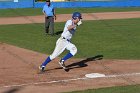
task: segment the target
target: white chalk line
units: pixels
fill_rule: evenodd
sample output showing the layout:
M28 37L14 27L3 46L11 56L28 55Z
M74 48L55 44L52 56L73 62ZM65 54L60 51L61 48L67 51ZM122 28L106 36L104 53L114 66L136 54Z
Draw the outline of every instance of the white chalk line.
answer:
M140 73L132 73L128 74L124 74L112 75L108 75L104 77L116 77L129 76L140 75Z
M41 82L31 83L24 84L14 85L3 86L1 87L0 88L5 88L16 87L20 87L25 86L34 85L47 84L57 83L64 82L75 81L80 80L89 79L85 77L86 78L80 78L70 79L62 80L50 81L46 82L48 81Z
M17 87L27 86L31 85L35 85L46 84L50 84L63 82L67 82L74 81L81 80L94 79L92 78L85 77L81 78L69 79L60 80L52 81L50 81L39 82L33 83L19 84L15 85L17 84L13 85L4 86L0 87L0 88L4 88ZM107 75L100 77L93 77L96 78L110 78L117 77L130 76L139 76L140 74L140 73L130 73L128 74L123 74L111 75Z

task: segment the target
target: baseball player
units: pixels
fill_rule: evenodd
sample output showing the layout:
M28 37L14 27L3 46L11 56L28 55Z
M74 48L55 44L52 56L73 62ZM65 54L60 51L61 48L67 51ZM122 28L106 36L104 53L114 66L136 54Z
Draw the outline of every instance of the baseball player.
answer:
M60 66L65 70L67 69L64 63L66 60L72 57L77 53L77 49L75 45L70 42L70 41L76 30L76 27L82 24L81 20L82 18L82 17L81 13L77 12L74 12L72 16L72 19L68 20L65 25L63 32L61 35L61 37L57 40L55 49L54 49L53 53L49 56L48 57L39 67L39 69L42 73L44 71L47 64L62 53L65 49L69 50L69 53L64 56L59 62Z

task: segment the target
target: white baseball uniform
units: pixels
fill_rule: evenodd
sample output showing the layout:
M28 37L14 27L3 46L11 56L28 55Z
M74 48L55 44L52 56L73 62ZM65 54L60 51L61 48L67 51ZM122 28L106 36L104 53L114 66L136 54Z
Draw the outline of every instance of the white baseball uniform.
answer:
M50 56L51 61L52 60L58 56L66 49L70 51L70 52L73 56L77 53L77 49L75 45L70 42L71 39L76 30L76 27L70 30L69 32L68 27L68 26L73 25L75 25L72 20L68 20L65 25L63 32L61 35L61 37L57 40L56 45L56 46L53 52Z

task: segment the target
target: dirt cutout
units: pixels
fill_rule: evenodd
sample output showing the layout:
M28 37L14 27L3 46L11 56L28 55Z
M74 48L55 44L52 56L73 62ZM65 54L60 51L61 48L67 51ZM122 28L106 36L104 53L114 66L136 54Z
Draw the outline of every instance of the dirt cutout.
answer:
M0 93L32 93L30 92L39 93L44 93L42 92L50 93L54 93L70 91L87 89L91 89L105 87L117 86L126 85L131 85L140 84L140 60L107 60L101 59L99 58L103 55L95 55L84 59L71 59L66 62L66 65L71 69L67 72L66 72L59 66L58 62L61 58L57 58L47 65L46 70L44 73L38 73L38 66L46 59L47 55L39 53L29 50L17 47L3 43L0 43ZM98 73L105 74L106 77L94 78L86 78L85 75L92 73ZM97 13L103 16L105 16L104 19L108 19L106 17L110 18L113 17L113 14L117 16L119 15L118 12L114 13ZM123 14L127 14L129 15L125 18L131 18L130 15L139 14L132 12L119 12ZM96 14L96 19L103 19L103 17L98 17ZM9 21L15 24L14 22L20 22L15 20L13 21ZM90 15L93 20L93 16L91 16L91 14L83 14L86 15ZM35 20L28 17L30 21L33 20L36 22ZM88 17L84 16L86 20L89 20ZM27 23L25 21L21 23ZM135 16L133 17L137 17L139 16ZM62 17L60 18L64 18L66 17ZM110 77L113 76L114 74L114 77ZM18 24L20 23L15 23Z
M140 18L140 11L132 11L130 12L112 12L96 13L82 13L82 14L83 19L81 20L97 20L112 19L119 19L134 18ZM15 24L23 24L38 23L44 23L44 15L39 15L41 16L27 16L11 17L1 17L0 20L0 25ZM69 19L70 19L72 15L70 14L58 14L57 16L57 20L54 21L57 22L64 22Z

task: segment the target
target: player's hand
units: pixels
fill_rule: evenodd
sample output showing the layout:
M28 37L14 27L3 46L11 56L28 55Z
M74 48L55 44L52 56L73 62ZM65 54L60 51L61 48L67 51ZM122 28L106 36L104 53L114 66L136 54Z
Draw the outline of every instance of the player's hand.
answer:
M46 15L45 13L45 17L49 17Z
M81 19L77 24L77 26L81 25L82 23Z
M55 21L57 18L55 14L54 17Z

